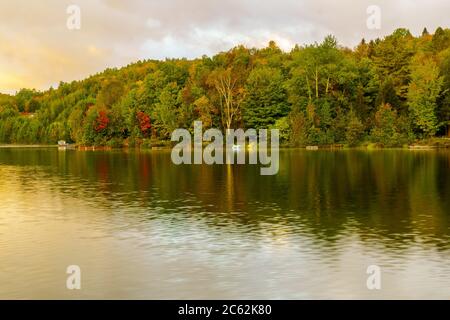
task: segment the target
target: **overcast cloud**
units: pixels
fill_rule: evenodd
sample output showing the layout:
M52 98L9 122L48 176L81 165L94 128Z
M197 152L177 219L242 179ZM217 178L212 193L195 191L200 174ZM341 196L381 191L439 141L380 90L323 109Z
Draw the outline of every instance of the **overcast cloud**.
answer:
M266 45L270 40L275 40L282 49L289 50L295 43L304 44L322 40L328 34L334 34L342 45L353 47L363 38L370 39L387 35L400 26L408 28L415 34L419 34L425 26L432 33L438 26L450 27L450 0L338 0L229 0L225 1L207 0L73 0L69 1L63 0L0 0L0 92L11 93L23 87L45 89L62 81L68 81L80 79L109 67L119 67L140 59L174 57L198 57L204 54L210 55L230 48L238 44L261 47ZM67 15L66 10L71 3L81 7L81 30L68 30L66 26ZM367 15L366 10L369 5L378 5L381 9L381 30L369 30L366 26Z

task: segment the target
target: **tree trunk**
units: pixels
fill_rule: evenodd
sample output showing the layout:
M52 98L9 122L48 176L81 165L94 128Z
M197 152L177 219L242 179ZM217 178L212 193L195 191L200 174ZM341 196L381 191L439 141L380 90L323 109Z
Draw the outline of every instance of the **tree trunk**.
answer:
M327 78L326 89L326 95L328 95L328 94L329 89L330 77Z
M308 77L308 75L305 75L305 77L307 85L309 98L309 102L311 103L312 99L311 89Z
M315 77L316 93L316 99L320 98L319 97L318 84L318 70L316 66Z

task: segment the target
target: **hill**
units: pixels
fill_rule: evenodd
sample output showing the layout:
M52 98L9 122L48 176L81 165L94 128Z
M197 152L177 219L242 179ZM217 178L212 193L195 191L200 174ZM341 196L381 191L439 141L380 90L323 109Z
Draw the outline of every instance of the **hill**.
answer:
M386 146L401 145L415 140L450 134L450 30L439 28L432 35L425 32L416 38L407 29L399 29L385 38L367 42L363 40L355 49L340 47L335 38L329 35L320 43L304 46L297 46L290 52L282 52L273 41L263 50L239 46L211 57L202 57L194 60L172 59L163 61L149 60L136 62L120 69L108 69L85 80L59 84L58 88L41 92L24 88L14 96L0 94L0 143L33 144L55 144L59 139L83 145L133 146L142 145L154 145L169 139L172 131L177 128L191 128L194 120L202 120L204 128L281 128L283 142L292 145L330 144L339 143L354 145L369 141Z

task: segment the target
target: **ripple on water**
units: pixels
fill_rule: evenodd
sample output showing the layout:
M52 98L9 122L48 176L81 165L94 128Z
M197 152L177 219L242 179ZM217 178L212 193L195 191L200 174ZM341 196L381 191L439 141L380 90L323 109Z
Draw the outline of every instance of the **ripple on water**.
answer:
M281 165L288 168L275 177L264 177L245 165L229 169L219 167L172 167L168 155L142 154L138 157L119 153L69 153L62 155L52 150L36 154L31 151L8 153L0 150L0 249L0 298L68 298L61 285L65 280L65 267L77 263L86 274L83 296L91 298L237 298L267 299L272 298L448 298L450 263L450 216L445 209L450 207L450 189L440 182L443 176L450 178L447 155L424 156L419 161L411 153L400 153L396 156L350 152L331 155L282 152L280 156ZM377 295L365 289L366 271L369 264L379 265L383 271L383 292Z

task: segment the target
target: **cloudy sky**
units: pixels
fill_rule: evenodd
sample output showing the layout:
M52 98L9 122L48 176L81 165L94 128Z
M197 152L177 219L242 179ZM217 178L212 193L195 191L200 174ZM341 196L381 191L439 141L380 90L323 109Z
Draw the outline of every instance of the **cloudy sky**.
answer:
M304 44L319 41L328 34L334 34L342 45L353 47L363 38L369 39L389 34L398 27L407 27L415 34L419 34L425 25L432 32L439 26L450 27L450 0L227 0L21 0L0 0L0 92L12 93L23 87L45 89L62 81L68 81L80 79L109 67L118 67L140 59L150 58L163 59L167 57L196 57L206 54L211 55L239 44L261 47L266 45L269 40L275 40L282 49L289 50L295 43ZM69 5L78 5L81 11L81 29L69 31L67 24ZM381 10L381 29L369 29L366 23L369 16L366 9L371 5L378 5Z

